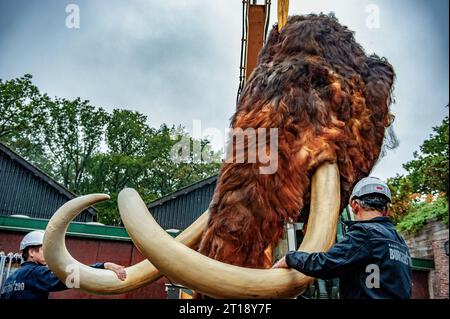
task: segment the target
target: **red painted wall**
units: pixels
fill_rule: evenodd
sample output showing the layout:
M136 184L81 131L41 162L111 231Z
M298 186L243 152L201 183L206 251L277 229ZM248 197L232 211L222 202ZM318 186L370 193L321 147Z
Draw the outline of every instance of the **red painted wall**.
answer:
M144 259L140 252L136 249L132 242L123 242L97 239L74 237L66 237L66 244L67 248L73 257L84 264L93 264L97 262L113 262L127 267L137 263ZM169 281L164 277L151 284L129 293L119 295L105 296L98 296L89 294L77 289L72 289L64 291L49 294L51 299L142 299L152 298L161 299L166 299L165 284ZM26 233L20 232L0 230L0 251L7 253L12 252L14 253L19 252L19 244L23 237Z

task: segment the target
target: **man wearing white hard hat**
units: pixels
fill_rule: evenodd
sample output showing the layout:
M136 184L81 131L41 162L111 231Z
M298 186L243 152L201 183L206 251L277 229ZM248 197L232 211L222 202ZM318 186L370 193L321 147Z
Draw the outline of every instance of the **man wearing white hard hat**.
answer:
M20 268L7 278L1 294L1 299L48 299L49 292L59 291L69 289L46 265L42 247L44 234L44 231L36 230L25 235L20 244L20 248L24 262L22 263ZM125 280L126 276L124 267L110 262L92 264L90 267L113 270L120 280Z
M411 297L411 279L412 275L411 260L408 248L404 240L397 232L394 226L388 217L388 206L391 200L391 193L387 184L375 177L367 177L359 181L354 188L350 198L350 206L354 214L355 221L346 222L348 229L344 238L333 246L326 252L316 252L310 253L298 251L289 253L275 264L272 268L293 268L309 276L324 279L340 278L340 297L348 299L377 299L396 298L407 299Z

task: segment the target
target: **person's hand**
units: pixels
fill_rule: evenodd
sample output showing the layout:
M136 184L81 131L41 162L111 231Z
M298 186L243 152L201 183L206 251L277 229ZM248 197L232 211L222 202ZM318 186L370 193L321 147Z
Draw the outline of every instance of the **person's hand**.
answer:
M104 264L104 268L112 271L115 272L118 278L119 279L123 281L125 280L127 275L126 274L125 267L111 262L105 262Z
M286 258L284 257L282 258L272 266L272 269L279 268L289 268L289 267L286 262Z

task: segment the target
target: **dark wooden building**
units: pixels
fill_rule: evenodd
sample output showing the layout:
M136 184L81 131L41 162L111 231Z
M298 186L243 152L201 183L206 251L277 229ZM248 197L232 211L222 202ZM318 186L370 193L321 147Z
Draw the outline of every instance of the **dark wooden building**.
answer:
M78 196L58 183L41 170L27 161L4 144L0 143L0 216L23 215L33 218L48 219L53 215L56 210L66 202ZM80 214L75 220L81 222L92 222L96 220L96 214L95 209L89 208Z
M19 265L20 257L19 244L25 234L34 230L46 228L48 221L59 207L77 196L58 183L41 170L30 163L5 145L0 143L0 288L8 275L12 273ZM74 258L86 264L108 261L126 266L130 266L139 262L144 258L134 245L125 228L94 224L96 212L94 208L89 208L77 217L69 226L66 238L67 248ZM150 203L148 206L162 227L167 230L183 230L207 209L214 190L217 177L212 177L189 186ZM155 282L138 290L124 294L112 296L98 296L85 293L75 289L50 294L50 298L60 299L65 298L127 298L167 298L166 285L168 281L163 277ZM173 236L177 232L170 231Z
M217 181L217 175L213 176L190 185L150 203L147 206L157 222L165 229L170 229L183 230L195 221L208 207L213 196Z

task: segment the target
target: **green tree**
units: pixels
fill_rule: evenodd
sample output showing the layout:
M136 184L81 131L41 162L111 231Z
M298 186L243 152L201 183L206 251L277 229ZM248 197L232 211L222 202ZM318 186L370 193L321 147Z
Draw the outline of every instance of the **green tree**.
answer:
M392 193L392 199L391 204L390 213L392 220L396 223L400 221L403 217L407 215L411 208L414 203L414 201L418 196L414 193L412 184L409 178L402 175L397 174L396 177L387 179L387 183Z
M448 201L449 173L449 119L446 115L441 125L433 128L434 133L429 136L431 137L420 146L420 152L414 152L414 159L402 166L408 171L410 181L415 192L426 194L430 194L445 193Z
M74 100L60 99L58 98L49 105L48 115L43 126L43 133L42 142L45 146L46 152L51 161L54 166L54 171L53 175L68 188L72 191L78 194L82 191L81 185L87 181L86 170L92 157L99 152L100 143L103 139L104 129L109 116L102 108L96 108L88 103L90 101L83 101L79 98Z
M418 203L412 206L408 214L397 224L397 228L402 231L410 233L414 233L421 229L428 222L431 220L441 220L444 224L448 226L449 221L448 208L448 203L444 197L440 197L434 201Z
M185 131L183 127L169 127L163 123L158 130L151 128L147 123L147 117L137 112L115 109L110 117L106 126L106 152L100 153L93 156L87 169L87 173L90 177L82 187L83 193L102 192L111 195L111 200L97 205L98 215L98 220L106 224L117 225L121 224L117 206L117 195L125 187L135 188L140 194L146 203L187 185L216 174L220 165L220 155L209 149L209 140L200 141L202 150L209 153L215 161L211 163L201 159L196 159L192 151L194 142ZM172 157L172 148L183 139L186 139L191 147L188 157L181 162L176 162Z
M108 193L112 200L97 204L98 220L106 224L120 225L120 219L117 209L117 194L125 187L133 187L138 191L146 202L217 173L220 165L220 153L212 151L208 140L196 141L189 137L183 127L168 127L164 124L157 129L149 127L147 117L140 113L116 108L111 114L78 98L71 100L60 98L50 99L46 94L42 95L32 81L31 75L25 75L20 78L7 81L0 80L0 141L5 142L22 156L42 169L73 192L80 195L90 193ZM190 150L187 157L180 161L174 161L172 148L182 140L187 140ZM202 152L209 155L211 161L200 158L193 151L193 143L199 143Z
M152 160L148 171L147 182L149 186L158 196L162 196L183 187L218 173L221 162L221 154L211 150L210 143L207 139L199 141L192 139L185 131L183 127L169 127L162 125L151 138L150 143L152 146L147 154L147 158ZM174 159L174 147L183 140L188 149L188 155L184 158L178 161ZM194 152L194 143L199 143L199 148L202 153L208 155L208 161Z
M147 123L147 117L141 113L128 110L114 109L111 117L108 123L106 133L106 139L107 145L111 153L132 156L142 156L145 152L147 145L147 139L151 136L154 131Z
M32 76L26 73L23 77L5 81L0 78L0 141L6 144L22 156L45 171L50 172L52 167L51 163L47 158L43 145L39 142L42 132L41 128L45 120L48 106L50 99L46 94L42 95L37 87L32 82Z
M433 132L430 136L420 147L420 152L414 152L414 159L403 165L408 174L404 175L398 175L387 180L392 192L392 198L391 213L394 221L399 229L408 232L414 232L418 230L428 221L432 219L443 220L448 226L448 198L449 148L448 144L449 136L449 120L447 115L440 125L433 128Z
M16 137L24 131L29 132L29 128L36 123L40 124L43 118L43 107L45 107L48 97L41 95L37 87L31 83L32 76L27 74L19 78L6 81L0 80L0 139L4 141L12 137Z
M90 177L83 186L83 193L89 193L101 191L110 195L111 200L97 205L98 213L98 220L106 224L120 225L120 219L117 208L117 194L125 187L132 187L138 190L145 202L157 198L143 182L147 164L144 154L149 146L147 142L153 133L154 130L149 127L147 123L147 117L137 112L115 109L110 117L106 126L106 152L97 154L92 159L87 169Z

